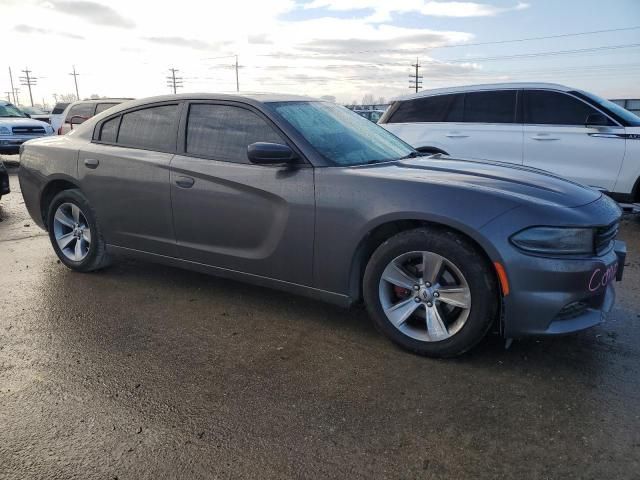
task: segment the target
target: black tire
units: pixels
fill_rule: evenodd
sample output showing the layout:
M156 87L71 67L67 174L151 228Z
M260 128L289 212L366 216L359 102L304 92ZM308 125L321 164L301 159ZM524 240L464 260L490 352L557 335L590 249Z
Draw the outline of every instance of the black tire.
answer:
M366 267L363 283L363 293L366 306L369 313L378 329L392 341L405 349L424 356L443 358L461 355L473 347L483 339L496 319L499 309L499 291L496 279L489 262L478 248L464 236L448 230L437 228L430 229L422 228L402 232L390 238L377 248ZM440 341L421 341L406 335L393 325L387 317L380 300L379 287L382 275L387 265L402 254L415 251L426 251L435 253L454 263L466 279L472 299L469 314L462 328L450 337Z
M72 270L85 273L101 269L107 266L111 263L106 248L106 244L97 220L95 212L82 192L76 189L70 189L58 193L52 200L49 206L47 216L47 224L49 236L53 248L61 262ZM64 203L76 205L82 212L89 226L91 237L91 242L86 256L81 261L75 261L67 257L61 250L55 237L54 226L54 217L58 207Z

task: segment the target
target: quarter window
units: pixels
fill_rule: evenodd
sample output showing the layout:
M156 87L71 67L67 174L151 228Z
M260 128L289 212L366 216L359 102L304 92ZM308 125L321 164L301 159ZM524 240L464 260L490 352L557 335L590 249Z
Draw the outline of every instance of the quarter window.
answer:
M199 156L210 157L217 160L241 163L249 163L247 155L247 147L251 144L257 142L285 143L282 137L264 120L254 113L246 109L227 105L195 104L190 107L188 119L186 145L187 153Z
M526 91L523 105L524 111L524 124L571 125L584 125L588 115L599 112L584 102L564 93L540 90Z
M516 103L516 90L505 90L503 91L469 92L465 94L464 109L464 122L479 123L514 123L515 119Z
M120 117L115 117L103 123L100 132L100 136L99 140L103 142L110 143L114 143L117 141L118 129L120 121Z
M95 104L91 103L81 103L74 105L70 108L64 123L71 123L71 118L75 116L84 117L84 119L88 119L94 115ZM78 118L76 120L77 123L81 123Z
M178 107L177 105L164 105L134 111L123 115L117 139L117 143L127 146L160 151L174 150Z

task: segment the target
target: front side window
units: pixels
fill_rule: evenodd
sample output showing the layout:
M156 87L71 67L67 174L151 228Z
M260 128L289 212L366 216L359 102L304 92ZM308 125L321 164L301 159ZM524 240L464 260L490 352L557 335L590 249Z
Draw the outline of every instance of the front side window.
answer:
M378 125L341 106L328 102L303 101L299 102L275 102L266 104L303 136L316 151L330 163L337 166L350 166L396 160L413 154L414 149L394 135Z
M247 155L247 147L254 142L285 143L282 137L263 119L253 112L243 108L226 105L202 104L190 105L187 128L186 149L187 153L198 156L207 157L217 160L241 163L249 163Z
M93 116L94 114L95 104L91 103L81 103L74 105L70 108L64 123L71 123L72 117L81 117L85 120ZM81 119L76 119L74 123L82 123Z
M477 123L515 123L516 101L516 90L504 90L502 91L471 92L465 93L464 104L464 122Z
M551 91L539 90L531 90L525 92L523 105L524 119L524 124L543 125L577 125L584 126L587 118L591 114L598 114L596 110L582 101L564 93Z
M159 151L170 151L175 149L175 143L176 127L178 112L178 105L164 105L160 106L147 108L123 114L117 139L117 143L127 146Z

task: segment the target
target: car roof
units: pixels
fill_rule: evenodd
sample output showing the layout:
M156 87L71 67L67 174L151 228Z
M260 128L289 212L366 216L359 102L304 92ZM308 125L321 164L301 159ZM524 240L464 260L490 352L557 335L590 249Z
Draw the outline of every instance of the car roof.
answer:
M564 85L552 83L538 82L511 82L507 83L481 84L462 86L458 86L434 89L426 90L416 93L398 97L394 100L400 101L442 94L457 93L501 89L549 89L561 91L572 91L576 89Z
M113 103L114 101L121 102L125 102L133 99L132 97L126 98L117 98L112 98L91 99L83 100L78 100L70 103L67 105L71 105L79 103Z

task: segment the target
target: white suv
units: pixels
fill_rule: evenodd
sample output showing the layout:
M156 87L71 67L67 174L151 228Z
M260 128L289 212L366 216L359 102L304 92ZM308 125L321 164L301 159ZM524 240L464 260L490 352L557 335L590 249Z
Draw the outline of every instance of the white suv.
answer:
M566 178L604 190L620 201L640 201L640 117L611 102L590 93L560 85L543 83L511 83L448 88L426 91L395 100L378 123L420 151L522 164L546 170Z

